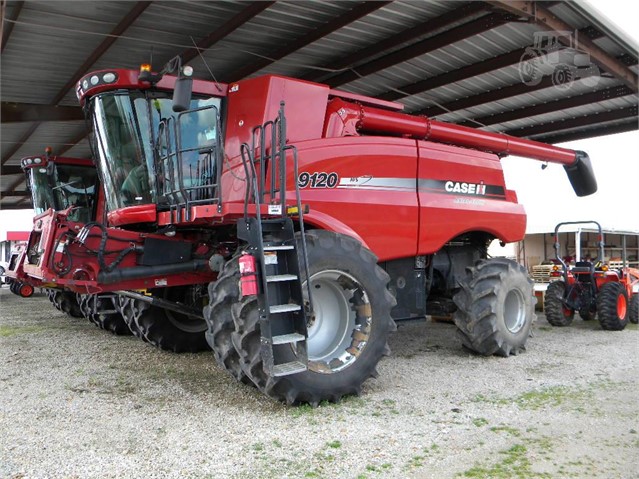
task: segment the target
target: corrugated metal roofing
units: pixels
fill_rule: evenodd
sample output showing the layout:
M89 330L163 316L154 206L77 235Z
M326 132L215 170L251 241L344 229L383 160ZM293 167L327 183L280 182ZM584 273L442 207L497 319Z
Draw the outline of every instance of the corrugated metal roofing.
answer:
M69 84L75 75L106 68L135 68L152 57L155 67L223 29L223 33L201 52L206 64L197 56L190 62L199 78L211 79L208 68L221 81L238 80L233 75L251 76L274 73L324 81L346 91L391 98L404 104L407 112L427 112L441 120L453 122L487 121L486 129L493 131L515 131L538 125L529 136L543 140L561 139L563 134L587 136L637 128L637 115L601 115L609 111L626 113L638 104L636 91L611 98L566 105L538 113L528 108L550 102L556 102L625 84L618 76L608 74L577 80L568 88L557 88L546 81L540 88L522 86L517 52L532 44L534 33L544 28L513 14L509 4L500 9L499 2L480 2L405 0L386 2L300 0L269 2L227 1L167 1L139 2L113 1L8 1L4 4L1 85L3 107L1 191L25 189L20 175L14 171L21 157L42 152L45 146L52 146L55 153L82 157L90 154L83 121L5 122L5 102L23 104L77 106L75 95ZM571 2L540 2L537 7L546 9L586 39L629 66L627 70L637 75L637 46L582 5ZM464 36L464 30L491 18L497 20L508 14L507 20ZM437 40L438 48L421 50L422 54L403 54L407 49ZM0 207L11 207L19 197L6 197ZM98 54L96 50L107 40L114 40ZM577 118L581 125L561 122ZM498 122L486 120L499 113Z

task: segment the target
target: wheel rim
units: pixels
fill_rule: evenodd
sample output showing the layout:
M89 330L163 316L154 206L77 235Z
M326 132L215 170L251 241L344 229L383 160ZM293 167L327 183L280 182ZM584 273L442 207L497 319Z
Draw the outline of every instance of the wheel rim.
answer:
M370 334L371 316L371 305L365 290L361 284L350 274L336 270L326 270L311 276L311 290L314 310L309 320L307 345L308 349L309 369L316 372L328 374L340 371L353 364L366 346Z
M627 311L627 303L624 295L620 294L619 294L617 298L617 313L618 317L622 319L625 318Z
M20 295L24 297L27 297L32 295L33 294L34 288L30 285L24 284L20 289Z
M507 295L504 304L504 322L507 329L512 333L517 333L522 329L525 323L526 314L525 307L525 302L521 293L517 290L510 290Z
M185 315L166 309L164 310L166 317L172 325L178 329L187 333L202 333L208 330L206 320ZM178 290L171 290L167 289L164 293L164 298L168 300L183 299L187 306L196 306L201 309L205 306L204 297L200 297L196 291L191 291L189 296L178 296L178 298L174 298L174 296ZM197 304L199 299L203 304Z

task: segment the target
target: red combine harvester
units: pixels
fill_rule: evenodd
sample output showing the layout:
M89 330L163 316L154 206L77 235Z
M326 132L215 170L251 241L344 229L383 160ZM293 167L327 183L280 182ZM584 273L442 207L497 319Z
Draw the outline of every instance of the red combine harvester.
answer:
M376 374L377 362L388 353L387 336L399 319L453 311L462 345L481 354L507 356L523 351L534 319L532 282L523 267L504 258L487 259L487 245L494 239L509 243L523 239L527 217L514 192L506 188L499 157L511 154L563 164L576 193L581 197L597 190L587 154L531 141L435 121L402 113L402 105L335 90L325 85L272 75L225 84L190 79L191 70L176 59L158 75L145 66L140 71L106 70L88 74L77 84L77 94L92 127L92 148L105 194L110 228L92 222L79 229L61 228L54 217L42 230L57 253L53 263L66 287L81 293L114 292L121 296L120 310L131 327L170 345L208 341L218 363L237 379L252 384L271 397L291 403L329 401L360 392L363 381ZM165 331L189 332L176 338Z
M555 266L551 276L558 279L550 283L545 294L544 311L548 322L554 326L569 326L572 322L576 310L584 320L591 320L597 317L603 330L623 330L629 321L636 324L639 320L639 294L633 294L633 288L639 284L639 269L626 267L619 269L611 269L604 259L604 238L601 226L597 221L584 221L582 222L563 222L556 225L554 246L557 260L563 267L563 272L559 271L559 265ZM567 264L560 256L559 229L566 225L583 225L594 224L598 229L598 244L599 252L597 261L579 261L573 266Z
M35 214L34 223L36 229L42 217L46 217L52 211L61 211L73 208L69 218L74 221L86 222L96 214L96 197L99 193L96 170L91 160L62 157L50 157L47 151L47 155L26 157L21 160L21 166L26 176L26 183L31 195ZM35 287L45 287L41 279L30 275L35 269L29 262L36 256L41 245L32 240L23 247L12 253L7 274L12 284L11 288L14 293L24 297L32 296ZM59 290L47 289L48 297L58 309L76 317L82 317L75 294ZM29 272L25 272L25 264Z

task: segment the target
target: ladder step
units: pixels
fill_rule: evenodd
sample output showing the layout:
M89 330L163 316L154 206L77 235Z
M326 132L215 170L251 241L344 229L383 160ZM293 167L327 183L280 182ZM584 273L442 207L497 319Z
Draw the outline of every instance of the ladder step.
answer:
M299 361L294 361L287 363L279 364L274 366L272 372L272 376L276 377L294 374L301 372L307 371L307 366Z
M301 306L297 304L291 303L290 304L274 305L270 306L269 311L273 314L288 312L296 311L301 310Z
M275 336L272 337L272 345L285 344L294 343L305 340L305 338L302 334L296 333L287 334Z
M298 278L296 275L288 274L284 274L280 275L276 275L268 276L266 278L268 283L273 282L293 281Z
M264 245L263 248L264 251L269 251L288 250L293 250L295 246L291 245Z

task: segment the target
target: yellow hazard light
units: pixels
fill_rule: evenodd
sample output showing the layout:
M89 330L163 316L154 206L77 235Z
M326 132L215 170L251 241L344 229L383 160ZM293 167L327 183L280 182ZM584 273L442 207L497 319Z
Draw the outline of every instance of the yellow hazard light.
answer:
M140 65L140 72L151 72L151 65L147 63L145 63Z
M609 267L607 265L603 265L601 269L605 272L609 270Z
M559 269L558 265L553 265L552 270L552 271L556 272L560 270Z

